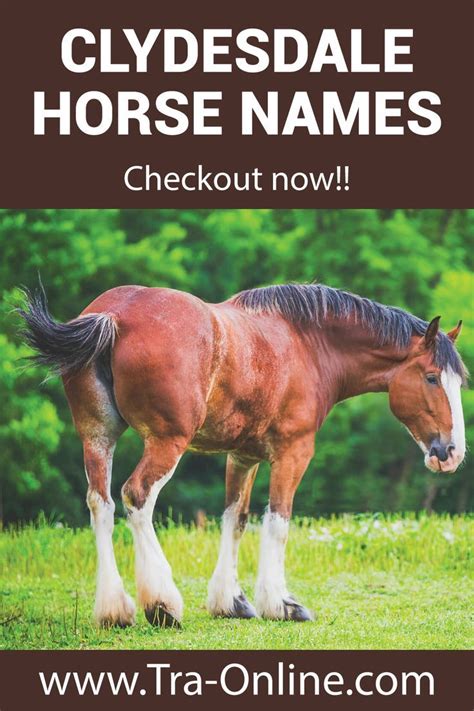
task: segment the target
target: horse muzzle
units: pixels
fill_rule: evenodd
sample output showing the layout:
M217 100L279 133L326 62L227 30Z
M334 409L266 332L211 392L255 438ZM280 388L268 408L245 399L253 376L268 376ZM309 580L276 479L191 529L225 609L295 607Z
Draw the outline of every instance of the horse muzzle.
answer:
M425 454L425 464L427 468L434 472L450 473L454 473L464 459L464 453L457 450L455 445L451 443L444 445L438 440L434 440L431 444L429 451Z

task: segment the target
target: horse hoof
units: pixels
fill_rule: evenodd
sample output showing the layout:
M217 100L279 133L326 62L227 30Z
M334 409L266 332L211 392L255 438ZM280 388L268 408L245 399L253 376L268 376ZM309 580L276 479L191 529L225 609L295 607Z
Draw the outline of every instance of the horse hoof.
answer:
M181 629L181 623L163 606L158 604L151 607L146 607L144 610L146 618L151 625L159 627L167 627Z
M298 603L292 599L283 600L285 613L285 619L297 622L306 622L314 620L314 616L312 612L302 605Z
M98 625L104 629L119 628L124 629L134 625L134 619L120 618L104 618L99 621Z
M224 616L230 618L250 619L258 616L257 615L256 611L252 604L248 601L245 595L241 592L238 596L234 597L233 603L233 607L232 611Z
M122 628L126 628L135 624L135 604L131 597L123 590L118 595L110 598L107 605L102 604L102 599L96 605L94 613L97 624L101 627L106 629L115 627Z

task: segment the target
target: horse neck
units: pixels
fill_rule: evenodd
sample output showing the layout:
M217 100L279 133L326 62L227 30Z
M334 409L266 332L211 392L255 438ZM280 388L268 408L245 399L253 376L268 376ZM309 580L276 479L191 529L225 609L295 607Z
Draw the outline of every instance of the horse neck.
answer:
M390 378L396 368L404 359L408 351L403 351L392 345L379 346L375 335L362 325L341 320L327 323L315 336L318 341L317 348L318 367L321 376L329 384L330 396L333 404L354 396L370 392L387 392Z

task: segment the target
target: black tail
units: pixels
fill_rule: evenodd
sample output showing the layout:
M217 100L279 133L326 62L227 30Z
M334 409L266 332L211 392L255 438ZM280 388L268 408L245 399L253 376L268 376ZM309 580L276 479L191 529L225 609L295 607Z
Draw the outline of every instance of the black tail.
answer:
M22 331L23 338L37 353L31 358L34 362L48 366L61 375L74 373L89 365L100 357L109 355L116 336L116 326L112 316L105 313L90 313L65 323L61 323L53 319L48 310L47 297L41 284L40 289L32 293L25 291L26 304L24 309L17 310L26 323Z

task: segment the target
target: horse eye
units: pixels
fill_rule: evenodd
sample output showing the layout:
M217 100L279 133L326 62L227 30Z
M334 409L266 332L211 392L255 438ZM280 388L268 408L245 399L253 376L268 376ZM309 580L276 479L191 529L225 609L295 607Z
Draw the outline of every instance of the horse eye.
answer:
M429 384L433 385L437 385L438 383L438 379L436 375L434 374L430 374L426 375L426 380Z

